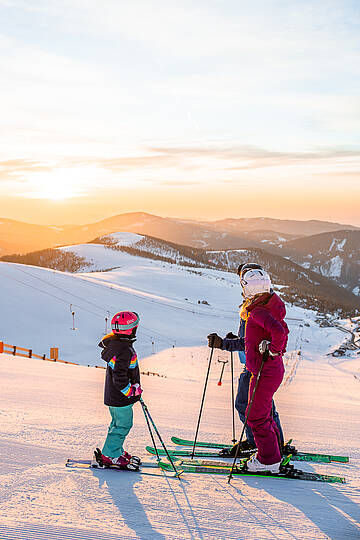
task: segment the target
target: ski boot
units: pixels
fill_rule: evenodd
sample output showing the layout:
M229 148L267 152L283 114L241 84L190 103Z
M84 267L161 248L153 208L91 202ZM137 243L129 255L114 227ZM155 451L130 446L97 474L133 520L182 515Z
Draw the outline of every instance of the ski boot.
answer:
M278 476L289 477L296 477L299 471L295 469L293 465L289 463L292 456L290 455L284 457L281 462L269 465L265 465L258 461L256 452L250 456L250 458L242 461L242 466L237 468L241 471L247 471L256 473L273 474Z
M129 460L129 463L134 466L136 466L139 468L141 465L141 459L137 456L132 455L125 451L124 450L123 455L124 457Z
M283 446L282 450L282 454L285 455L290 455L288 454L296 455L298 452L295 446L291 445L292 441L292 439L291 439Z
M288 454L290 455L287 455L283 458L281 463L280 466L279 474L284 476L287 477L298 477L299 473L299 470L295 469L294 465L289 463L292 457L292 454Z
M236 443L230 448L224 448L219 452L219 456L226 457L235 457L236 453L238 453L238 456L241 457L247 454L249 454L257 450L255 443L250 443L249 441L245 440L240 443ZM238 446L239 450L237 451Z
M265 472L263 473L279 474L282 462L277 462L273 464L264 464L260 462L257 458L257 453L253 453L248 460L245 461L244 466L248 472L260 473Z
M113 458L104 455L98 447L94 452L95 458L100 467L107 468L115 468L125 470L131 470L135 471L139 470L141 462L140 458L131 455L126 452L124 452L121 456Z

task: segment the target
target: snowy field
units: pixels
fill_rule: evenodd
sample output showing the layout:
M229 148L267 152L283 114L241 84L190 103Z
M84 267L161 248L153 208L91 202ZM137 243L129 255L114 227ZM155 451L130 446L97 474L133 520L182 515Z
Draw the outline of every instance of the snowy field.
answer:
M60 358L86 365L99 365L97 343L105 332L107 318L116 311L127 309L138 311L141 318L137 348L140 358L174 346L189 347L205 345L208 332L217 331L221 334L238 329L238 306L241 302L239 280L235 274L214 270L190 268L134 256L107 248L102 245L87 244L65 248L89 260L95 270L108 270L74 274L25 265L0 262L0 277L3 285L2 304L1 339L10 344L33 349L35 353L49 355L49 347L59 347ZM287 322L295 330L291 337L296 341L299 331L299 324L307 322L316 328L314 312L295 307L289 307ZM345 340L343 334L335 329L329 329L328 340L334 348ZM71 311L75 312L75 331L73 325ZM206 300L209 305L198 303Z
M89 245L72 248L87 258L92 258L96 268L117 268L111 271L73 275L39 268L5 263L0 264L0 275L3 281L1 340L48 354L49 346L59 346L61 358L83 364L78 367L0 354L0 398L1 440L0 491L1 497L0 538L28 540L118 540L137 539L144 540L339 539L360 538L360 403L359 356L354 352L341 359L326 355L348 337L336 328L320 328L315 321L315 313L289 306L288 317L291 332L284 382L275 397L287 438L293 437L298 449L351 456L349 464L300 464L306 470L346 476L347 484L333 485L282 479L235 478L229 486L226 477L185 474L180 481L155 470L153 475L127 472L68 469L63 465L68 457L90 458L93 448L102 444L107 430L108 412L102 401L104 371L86 365L101 365L97 343L104 332L106 312L127 308L140 312L141 321L136 348L141 358L140 370L157 372L164 377L143 376L144 399L166 442L174 435L193 438L210 351L204 344L208 331L236 331L240 297L237 277L223 272L187 269L107 250L102 246ZM229 353L215 352L200 432L201 439L231 442L230 367L226 366L223 385L217 386L221 366L217 359L229 359ZM145 445L151 443L140 405L135 405L135 426L126 442L128 450L147 459ZM75 311L76 331L72 330L70 304ZM198 300L207 300L210 305L197 304ZM236 360L236 376L240 368Z
M1 499L0 538L5 539L48 539L73 538L97 540L134 539L196 539L233 540L253 538L306 539L331 539L357 538L360 532L360 453L358 447L360 431L359 382L349 375L338 372L322 357L316 362L302 358L292 379L286 382L278 392L277 401L286 435L294 437L298 448L351 455L350 464L301 464L306 470L345 475L348 482L343 485L329 485L298 481L248 478L234 479L229 487L226 477L185 475L181 481L163 475L151 476L128 472L65 469L64 464L67 457L89 457L92 448L103 443L109 414L102 404L103 371L90 368L64 365L12 357L0 354L1 388ZM165 440L170 441L171 434L193 437L208 358L208 350L203 348L168 350L143 360L142 368L161 371L167 378L143 377L144 398ZM224 386L217 386L220 368L215 355L200 433L202 439L228 441L231 437L230 391L229 368L225 373ZM135 427L128 439L127 449L146 458L144 447L150 440L140 406L135 406Z

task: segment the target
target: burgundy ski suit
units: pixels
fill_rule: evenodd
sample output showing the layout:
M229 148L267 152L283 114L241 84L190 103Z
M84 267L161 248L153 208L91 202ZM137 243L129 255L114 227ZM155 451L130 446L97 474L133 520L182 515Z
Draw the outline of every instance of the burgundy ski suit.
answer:
M282 381L284 373L282 357L286 350L287 338L289 331L284 319L286 312L285 305L276 293L267 293L258 297L247 309L249 314L246 325L245 336L246 368L253 374L250 381L248 400L252 397L257 377L262 361L262 356L259 351L259 345L262 340L270 340L269 351L276 354L276 356L269 355L263 366L248 418L248 423L252 430L258 450L258 460L264 464L272 464L281 461L281 454L278 441L278 429L272 417L272 398Z

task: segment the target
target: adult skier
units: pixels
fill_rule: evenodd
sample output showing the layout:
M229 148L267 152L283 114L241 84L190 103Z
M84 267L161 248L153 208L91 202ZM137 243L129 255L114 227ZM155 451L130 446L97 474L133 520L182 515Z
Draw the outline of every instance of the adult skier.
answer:
M210 334L208 337L210 348L214 342L214 347L233 352L237 351L239 356L240 363L243 365L243 369L239 377L237 394L235 400L235 407L238 412L240 420L245 423L247 403L248 405L249 385L251 376L251 372L246 368L245 347L245 330L247 317L246 316L246 306L250 301L244 299L243 303L240 307L240 323L237 337L230 331L223 340L218 334ZM239 451L255 450L256 446L251 427L247 423L245 427L246 438L240 445ZM245 264L240 264L237 271L240 279L245 275L247 271L255 269L264 270L258 263L247 263ZM273 399L272 406L272 415L277 425L280 436L280 442L283 447L284 443L283 433L279 415ZM223 454L234 456L240 443L237 443L229 450L224 448Z
M238 394L236 400L236 405L240 418L244 422L247 411L244 406L252 396L256 378L264 352L269 351L269 357L264 366L253 401L248 419L247 439L240 449L249 449L253 445L258 448L258 453L253 455L248 462L248 469L253 471L268 470L272 472L278 472L281 460L281 447L283 443L282 431L278 415L274 411L273 395L281 383L284 372L282 355L285 351L287 341L288 329L284 319L286 311L284 303L271 289L270 277L260 266L252 263L239 267L240 284L243 290L244 302L241 306L239 336L231 334L224 339L216 334L210 334L208 338L210 347L220 348L224 350L240 350L240 356L244 359L244 348L246 365L244 372L240 375Z
M138 470L141 463L139 458L130 454L124 450L123 444L133 424L133 404L140 400L142 389L140 385L140 374L137 357L133 344L140 319L137 313L129 311L121 311L114 315L111 322L112 332L103 338L99 345L103 349L100 356L107 364L104 393L104 404L108 406L111 418L107 436L102 450L96 449L95 456L101 465L108 466L115 465L119 468L125 469Z

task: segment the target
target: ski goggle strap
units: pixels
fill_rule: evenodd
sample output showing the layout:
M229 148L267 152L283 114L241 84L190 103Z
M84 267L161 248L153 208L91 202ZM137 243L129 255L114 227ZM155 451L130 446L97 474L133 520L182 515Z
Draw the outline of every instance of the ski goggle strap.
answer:
M240 264L238 268L237 273L241 279L244 276L247 271L255 269L262 270L263 270L263 267L260 265L256 263L248 263L244 264Z

